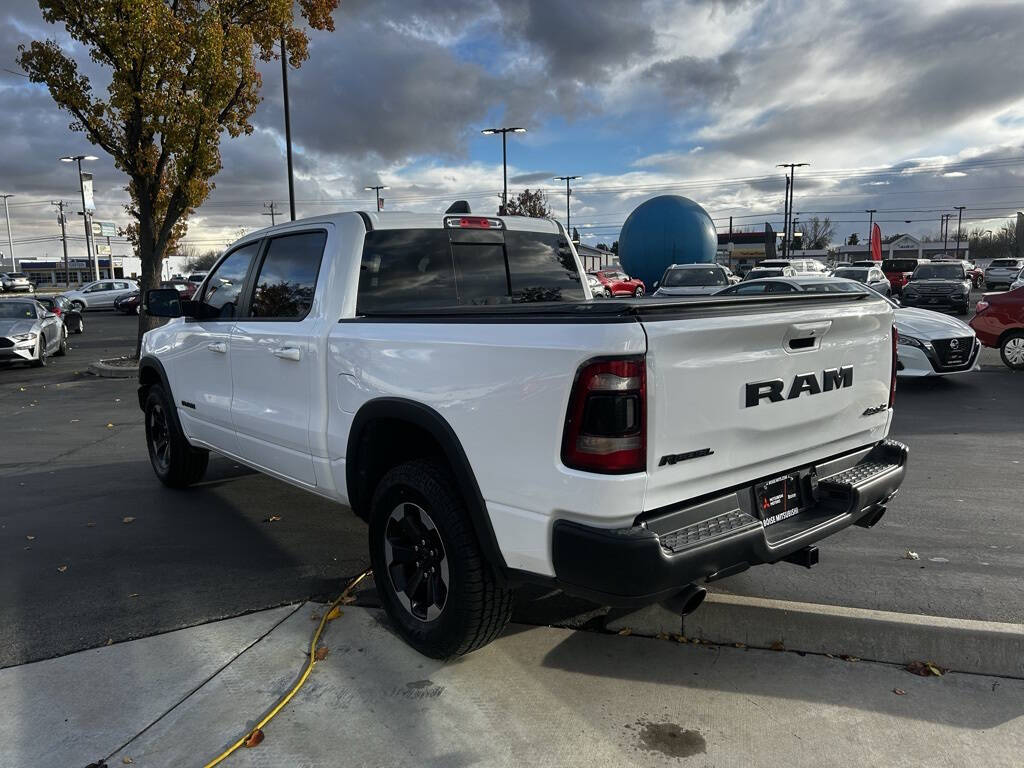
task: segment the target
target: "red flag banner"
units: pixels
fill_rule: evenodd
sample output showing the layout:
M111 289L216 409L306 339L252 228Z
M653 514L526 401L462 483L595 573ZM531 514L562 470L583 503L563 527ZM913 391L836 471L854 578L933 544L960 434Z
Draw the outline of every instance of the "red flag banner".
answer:
M882 261L881 234L879 225L876 222L873 226L870 238L870 249L872 261Z

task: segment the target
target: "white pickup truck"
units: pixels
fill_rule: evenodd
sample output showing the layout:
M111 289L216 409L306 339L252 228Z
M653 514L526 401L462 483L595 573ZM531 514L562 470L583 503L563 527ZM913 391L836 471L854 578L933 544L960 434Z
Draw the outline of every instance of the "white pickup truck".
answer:
M210 450L348 506L369 523L370 556L383 606L405 639L425 655L448 659L493 640L508 620L515 586L534 581L609 604L673 600L684 612L698 606L707 583L758 565L786 560L808 566L817 561L816 542L852 524L869 527L879 520L903 479L908 449L886 439L892 414L896 341L890 304L866 292L593 301L579 259L560 225L548 220L511 217L351 212L291 222L247 235L225 252L191 301L172 290L149 291L144 303L150 315L175 318L143 337L139 393L152 467L166 485L179 488L201 480Z

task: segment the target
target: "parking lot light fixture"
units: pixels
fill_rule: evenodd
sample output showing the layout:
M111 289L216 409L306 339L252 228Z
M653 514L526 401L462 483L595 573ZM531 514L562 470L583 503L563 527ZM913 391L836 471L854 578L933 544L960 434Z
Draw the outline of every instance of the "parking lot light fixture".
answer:
M94 280L99 280L100 277L97 257L92 246L91 229L91 218L86 208L86 203L84 191L84 182L82 176L82 168L81 164L83 160L90 161L94 161L98 159L95 155L75 155L73 156L64 156L59 159L63 162L77 162L82 206L82 212L85 229L86 237L87 258L91 260L93 265Z
M526 133L526 128L515 126L517 127L511 127L489 128L481 130L482 135L493 135L500 134L502 138L503 187L502 202L502 215L505 215L507 207L507 146L506 137L508 133Z
M375 191L375 196L376 210L379 212L382 208L382 200L380 197L380 191L390 189L390 187L386 185L373 185L369 186L365 186L363 191L368 191L372 190Z

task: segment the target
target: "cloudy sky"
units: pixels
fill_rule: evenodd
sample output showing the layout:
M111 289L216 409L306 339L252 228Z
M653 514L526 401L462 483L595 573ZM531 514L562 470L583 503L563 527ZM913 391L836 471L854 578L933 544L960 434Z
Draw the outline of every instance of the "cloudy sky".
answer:
M611 242L631 209L656 194L681 194L700 202L725 229L732 214L736 225L781 226L783 179L777 162L811 162L797 173L797 212L833 218L839 236L867 230L865 209L876 208L884 233L936 234L942 212L966 204L966 228L995 226L1024 204L1024 52L1020 2L954 2L939 0L692 1L680 0L341 0L334 33L313 33L310 60L290 77L299 216L374 206L363 186L384 183L385 209L442 211L452 199L467 198L475 210L493 212L501 186L501 140L478 133L489 125L523 125L530 131L509 140L510 190L544 187L555 214L564 219L565 197L553 175L580 174L573 200L573 219L587 243ZM75 174L58 156L96 151L97 217L124 223L124 179L52 103L45 89L0 69L0 192L9 192L16 256L57 255L59 230L47 200L78 198ZM264 66L264 100L253 118L254 134L225 142L216 191L192 219L187 241L198 249L221 247L239 230L266 226L265 201L287 209L279 65ZM5 0L0 15L0 67L15 70L18 43L48 36L66 40L63 30L45 25L34 1Z

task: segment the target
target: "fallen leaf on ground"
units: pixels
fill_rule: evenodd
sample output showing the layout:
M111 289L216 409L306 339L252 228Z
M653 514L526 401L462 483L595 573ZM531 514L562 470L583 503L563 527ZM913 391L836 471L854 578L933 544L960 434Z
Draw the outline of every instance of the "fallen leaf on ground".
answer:
M903 689L897 688L891 689L894 694L902 696L902 695L906 695L906 693Z
M914 560L920 560L919 554L909 549L907 549L903 555L903 559Z
M687 639L685 635L679 634L677 634L672 637L679 643L686 643Z
M737 642L732 645L736 648L737 648L741 649L746 647L744 643L740 642Z
M131 593L127 596L130 598L135 598L140 596L140 593Z
M264 739L264 732L260 729L256 729L245 739L244 744L245 747L250 748L258 746Z
M927 661L919 661L915 660L907 664L905 670L919 676L942 676L946 670L931 662Z
M113 639L109 637L106 643L107 646L111 646L113 643Z
M269 523L276 522L281 520L281 515L272 515L264 519L264 522Z
M328 655L329 650L327 646L321 646L314 652L314 659L317 661L321 661L325 659Z
M69 566L65 565L61 565L56 569L61 573L66 572Z
M840 658L845 661L850 662L856 662L860 661L860 658L850 655L842 655Z
M113 423L107 423L106 427L109 429L114 427Z
M27 535L26 538L27 540L31 541L35 539L36 537L33 535Z
M70 420L70 423L79 423L80 421L80 419L74 419Z
M784 651L785 647L782 641L776 640L771 644L770 649L776 651Z
M663 632L659 632L656 636L656 639L662 640L666 640L670 638L669 637L668 633Z
M135 763L134 762L133 758L127 756L122 759L122 763L127 765L131 764Z
M127 516L122 519L123 524L128 524L134 522L135 518L135 517L131 516Z
M624 636L628 636L632 634L632 629L628 627L625 627L619 631L617 635Z
M328 613L326 617L327 621L332 621L338 618L342 615L342 612L338 606L334 606Z

